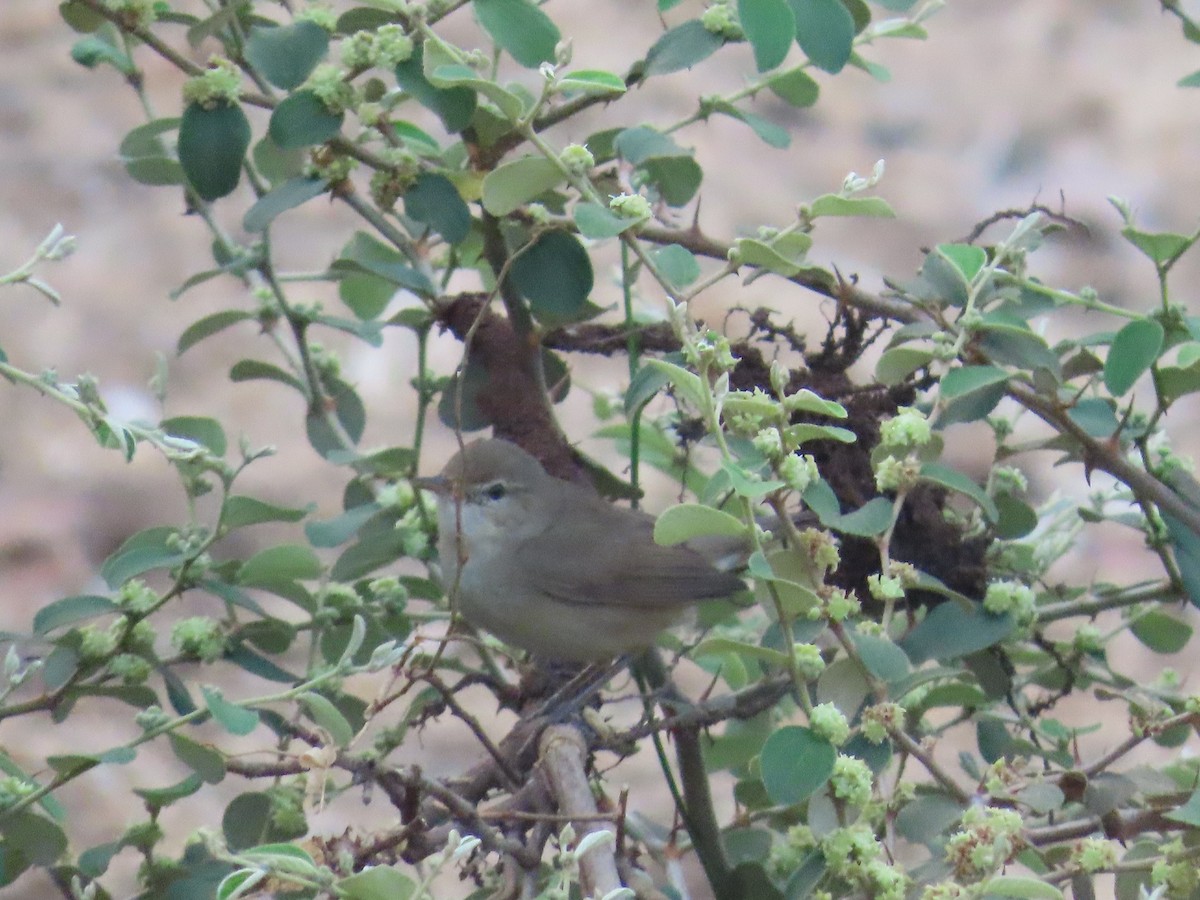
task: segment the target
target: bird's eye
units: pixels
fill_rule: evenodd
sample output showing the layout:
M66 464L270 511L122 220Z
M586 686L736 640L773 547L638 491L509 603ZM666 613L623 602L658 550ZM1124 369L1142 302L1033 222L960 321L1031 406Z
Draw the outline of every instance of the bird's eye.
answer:
M505 485L501 482L495 482L483 488L482 495L487 499L491 501L498 501L502 499L506 496L507 492Z

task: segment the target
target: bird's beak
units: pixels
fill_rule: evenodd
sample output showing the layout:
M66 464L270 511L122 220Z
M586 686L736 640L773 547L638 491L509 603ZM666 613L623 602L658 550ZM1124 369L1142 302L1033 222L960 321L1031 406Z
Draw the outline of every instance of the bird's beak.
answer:
M411 484L415 487L420 489L429 491L438 495L448 495L452 493L453 489L453 484L451 480L443 475L420 477L411 479Z

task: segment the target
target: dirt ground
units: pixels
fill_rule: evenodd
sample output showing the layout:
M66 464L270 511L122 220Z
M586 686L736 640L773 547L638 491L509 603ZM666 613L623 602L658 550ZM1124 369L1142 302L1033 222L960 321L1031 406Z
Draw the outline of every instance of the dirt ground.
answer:
M1146 227L1186 232L1195 227L1200 184L1200 91L1174 88L1175 81L1200 67L1200 54L1153 0L1018 0L990 3L953 0L928 23L929 40L885 42L867 53L893 75L885 85L857 72L825 78L819 106L799 113L765 97L755 109L792 129L794 143L787 152L766 148L730 119L688 128L677 139L694 146L707 172L702 219L706 231L724 235L762 223L787 224L798 202L838 188L848 171L867 172L879 157L888 163L879 191L897 211L898 219L821 222L812 255L880 290L883 275L905 277L918 266L923 246L962 237L991 212L1041 201L1088 223L1088 237L1061 240L1037 255L1034 270L1045 280L1071 289L1090 284L1109 302L1143 310L1158 301L1151 266L1123 242L1107 195L1127 198ZM234 330L178 359L172 350L182 328L205 313L247 301L233 280L215 280L172 303L167 293L210 262L203 224L185 215L179 194L132 183L115 157L121 137L144 119L136 101L111 69L87 71L68 58L73 36L49 0L4 0L0 12L0 273L17 267L57 221L80 240L77 254L41 273L62 293L59 309L24 287L0 291L0 346L13 363L33 371L54 367L64 378L92 372L114 412L131 417L160 415L147 382L161 353L171 368L167 414L212 415L280 453L250 473L243 490L335 514L344 476L319 460L302 439L300 402L278 388L230 383L228 365L245 356L270 357L270 349L250 328ZM162 461L141 450L131 464L97 446L68 411L6 382L0 393L0 630L27 630L34 611L54 598L97 589L97 564L128 535L144 527L181 520L185 501ZM345 346L345 367L371 413L367 444L406 443L412 438L406 383L413 373L413 344L396 334L381 352ZM570 34L572 16L610 6L612 27L580 30L575 42L575 65L619 68L633 46L649 45L658 26L651 0L549 1L557 22ZM357 225L345 210L318 201L288 217L275 241L298 268L322 267ZM652 116L686 112L698 94L738 85L748 58L732 53L635 100ZM724 306L768 304L818 328L824 311L816 300L764 277L745 289L725 284L704 300L710 316ZM1082 561L1100 578L1121 577L1145 563L1141 544L1107 531L1082 547ZM170 768L115 772L108 768L78 788L102 804L128 802L127 782L168 784ZM41 759L59 728L31 735L24 720L0 724L0 746L20 760ZM579 390L564 412L568 432L603 459L616 460L604 443L591 438L590 400ZM140 53L161 114L177 111L178 80L144 50ZM99 841L134 810L112 809L74 832L81 848ZM461 736L428 734L414 753L456 765ZM1177 300L1192 305L1200 264L1194 252L1173 276ZM1150 678L1163 663L1187 667L1130 644L1132 676ZM1183 405L1172 432L1194 453L1198 446L1194 399ZM1079 483L1078 470L1055 473L1033 460L1036 490L1044 497L1064 478ZM599 390L620 374L601 366L581 369L576 382ZM26 877L5 896L44 897L47 885ZM454 347L438 345L438 371L452 371ZM953 454L966 469L979 466L966 445ZM449 440L435 421L434 453ZM563 128L555 140L586 138Z

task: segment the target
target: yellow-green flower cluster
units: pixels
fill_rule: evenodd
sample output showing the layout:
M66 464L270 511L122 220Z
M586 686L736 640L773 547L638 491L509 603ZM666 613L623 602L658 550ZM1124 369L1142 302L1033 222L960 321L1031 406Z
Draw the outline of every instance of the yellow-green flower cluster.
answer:
M871 800L873 782L871 770L862 760L855 757L839 754L835 760L833 772L830 778L830 785L834 796L854 806L863 807Z
M219 623L210 617L198 616L182 620L173 626L170 637L171 643L180 654L206 662L211 662L221 657L226 650L226 638Z
M316 24L329 33L335 32L337 27L337 15L333 9L324 3L310 3L306 8L298 11L295 15L296 21L310 21Z
M120 17L122 27L127 29L146 28L157 20L158 12L156 0L104 0L104 5Z
M884 850L870 828L859 823L831 831L821 842L821 848L830 871L839 877L860 884L875 900L903 900L909 881L902 872L886 863Z
M595 165L595 158L585 145L578 144L569 144L559 153L559 159L567 169L574 173L579 174L585 173Z
M810 716L810 726L813 732L827 740L835 746L842 746L850 736L850 726L844 714L832 703L826 702L813 707Z
M959 830L949 837L946 847L946 858L960 878L972 881L978 880L994 872L1011 861L1025 844L1021 838L1022 822L1020 814L1014 810L972 806L964 813Z
M861 605L859 601L840 588L832 588L823 599L821 607L815 608L809 612L809 619L825 618L833 622L842 622L861 611Z
M643 220L649 218L653 212L649 200L638 194L621 193L610 197L609 204L610 210L622 218L634 220Z
M730 41L739 41L745 39L745 34L738 17L736 8L729 2L717 2L707 8L701 16L700 21L706 30L723 38Z
M1019 622L1025 622L1031 620L1036 610L1036 596L1030 587L1014 581L997 581L989 585L986 591L983 603L986 610L997 615L1009 613Z
M794 643L793 648L793 658L796 671L804 678L810 681L815 679L825 670L826 665L820 650L816 645L809 643Z
M149 661L138 655L123 652L109 661L107 668L109 673L118 678L128 685L134 685L144 683L149 677L153 670Z
M1100 838L1084 838L1075 844L1071 852L1071 860L1082 872L1093 873L1114 868L1119 863L1115 844Z
M208 110L221 105L232 105L236 103L241 89L241 74L230 60L215 57L209 60L209 65L203 74L188 79L183 86L183 97L185 102L196 104Z
M873 705L864 710L862 717L861 732L864 737L871 742L877 744L882 743L891 731L899 728L903 721L904 715L903 709L896 703L887 702Z
M355 88L346 79L346 72L341 67L328 63L317 65L304 84L322 103L331 115L338 115L354 105L356 98Z

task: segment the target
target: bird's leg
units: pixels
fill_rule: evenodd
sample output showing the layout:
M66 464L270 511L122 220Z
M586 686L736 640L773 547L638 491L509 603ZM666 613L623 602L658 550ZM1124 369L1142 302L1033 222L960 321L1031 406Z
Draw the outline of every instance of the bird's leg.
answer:
M560 721L577 712L607 681L628 664L628 658L623 656L606 663L592 663L581 670L557 690L536 709L532 715L546 718L551 721Z

